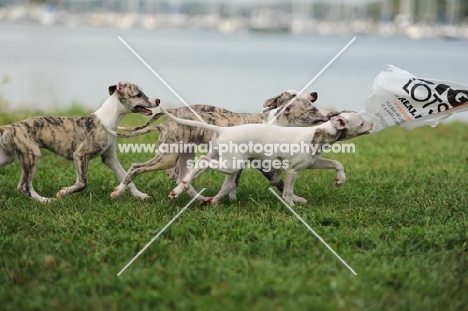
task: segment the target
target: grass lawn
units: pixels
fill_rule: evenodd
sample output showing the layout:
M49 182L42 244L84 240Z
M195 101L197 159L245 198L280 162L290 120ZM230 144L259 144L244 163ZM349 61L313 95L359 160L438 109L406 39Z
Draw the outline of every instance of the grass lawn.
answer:
M347 170L347 183L338 189L334 188L335 171L303 171L296 183L295 192L309 200L307 205L293 208L357 273L356 277L268 191L269 184L256 170L248 170L243 174L237 201L231 203L227 197L215 208L193 204L118 278L117 273L191 200L187 194L170 203L166 197L174 185L163 172L147 173L134 180L138 188L152 197L141 203L127 193L113 201L109 196L118 180L98 159L91 162L88 188L81 193L45 205L24 197L15 189L21 175L18 161L0 170L0 310L468 310L468 124L454 123L435 128L426 127L410 131L393 128L349 141L356 144L355 154L330 154L323 156L341 161ZM62 187L75 183L74 164L45 151L35 182L35 188L42 196L53 196ZM210 171L194 183L196 189L206 188L204 195L216 194L224 176ZM117 154L124 167L150 159L152 154ZM157 142L157 133L144 136L119 142ZM124 118L124 124L140 124L143 120L137 116ZM0 125L22 116L0 115Z

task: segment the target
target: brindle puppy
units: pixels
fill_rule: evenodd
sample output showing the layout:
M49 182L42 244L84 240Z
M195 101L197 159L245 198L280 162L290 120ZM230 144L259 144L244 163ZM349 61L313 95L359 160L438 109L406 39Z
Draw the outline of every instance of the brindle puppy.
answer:
M77 180L75 184L69 187L64 187L57 193L57 197L81 191L86 188L88 181L87 175L89 161L96 157L101 156L103 163L113 170L120 182L126 173L117 159L115 145L116 138L105 131L105 127L116 129L123 116L129 113L140 113L146 115L152 115L151 110L146 109L157 107L160 99L148 98L137 85L123 82L117 84L109 87L110 96L97 111L89 115L80 117L36 117L0 127L0 167L8 165L16 158L21 163L22 173L17 189L25 195L42 202L47 202L52 199L40 196L33 188L32 181L40 162L41 154L40 148L45 148L69 160L74 161L77 174ZM142 193L132 184L127 185L136 198L145 199L146 195Z

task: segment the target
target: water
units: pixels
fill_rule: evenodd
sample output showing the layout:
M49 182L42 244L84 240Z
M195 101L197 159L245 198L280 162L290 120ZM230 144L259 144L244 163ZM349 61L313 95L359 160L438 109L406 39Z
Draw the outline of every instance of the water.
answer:
M107 87L122 79L139 84L149 96L161 98L163 102L179 106L183 104L118 40L119 35L189 104L201 103L214 105L240 112L259 112L266 99L287 89L302 89L353 37L330 37L311 35L239 33L227 34L206 30L168 29L162 30L95 28L77 27L0 24L0 79L7 83L0 85L0 94L12 104L10 108L25 107L35 110L53 110L77 102L90 108L97 108L107 96ZM406 70L419 77L446 80L468 85L468 41L420 40L416 41L402 38L383 39L371 36L357 36L356 40L307 90L319 92L318 105L325 108L363 110L362 100L370 94L373 80L386 64L391 64ZM464 113L450 119L468 119L468 114Z

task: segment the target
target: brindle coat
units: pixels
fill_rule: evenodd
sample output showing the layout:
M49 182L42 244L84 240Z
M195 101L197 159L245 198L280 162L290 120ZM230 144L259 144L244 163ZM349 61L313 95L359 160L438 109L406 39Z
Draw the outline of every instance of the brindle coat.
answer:
M115 138L106 132L102 124L115 129L123 116L128 113L136 112L148 115L152 112L145 108L152 108L158 105L160 99L150 99L141 91L137 85L119 82L119 84L108 87L110 96L104 103L101 108L92 114L79 117L36 117L0 127L0 167L8 165L16 158L20 162L22 169L22 175L17 189L27 196L45 203L50 200L37 194L33 188L32 181L40 162L41 154L40 148L45 148L69 160L74 161L77 174L77 182L70 187L65 187L57 193L57 197L81 191L86 188L88 182L87 173L89 160L101 155L103 163L113 170L120 181L126 173L117 159L115 148ZM133 184L128 186L134 195L141 198L145 196Z

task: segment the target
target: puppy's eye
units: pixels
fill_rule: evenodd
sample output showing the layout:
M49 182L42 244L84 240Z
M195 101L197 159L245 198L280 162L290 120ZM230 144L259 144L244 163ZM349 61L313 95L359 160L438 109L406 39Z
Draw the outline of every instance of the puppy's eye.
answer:
M138 98L142 98L142 93L140 92L135 96Z
M364 126L364 121L362 121L360 125L360 127Z
M296 96L296 94L291 94L291 98L295 98Z

